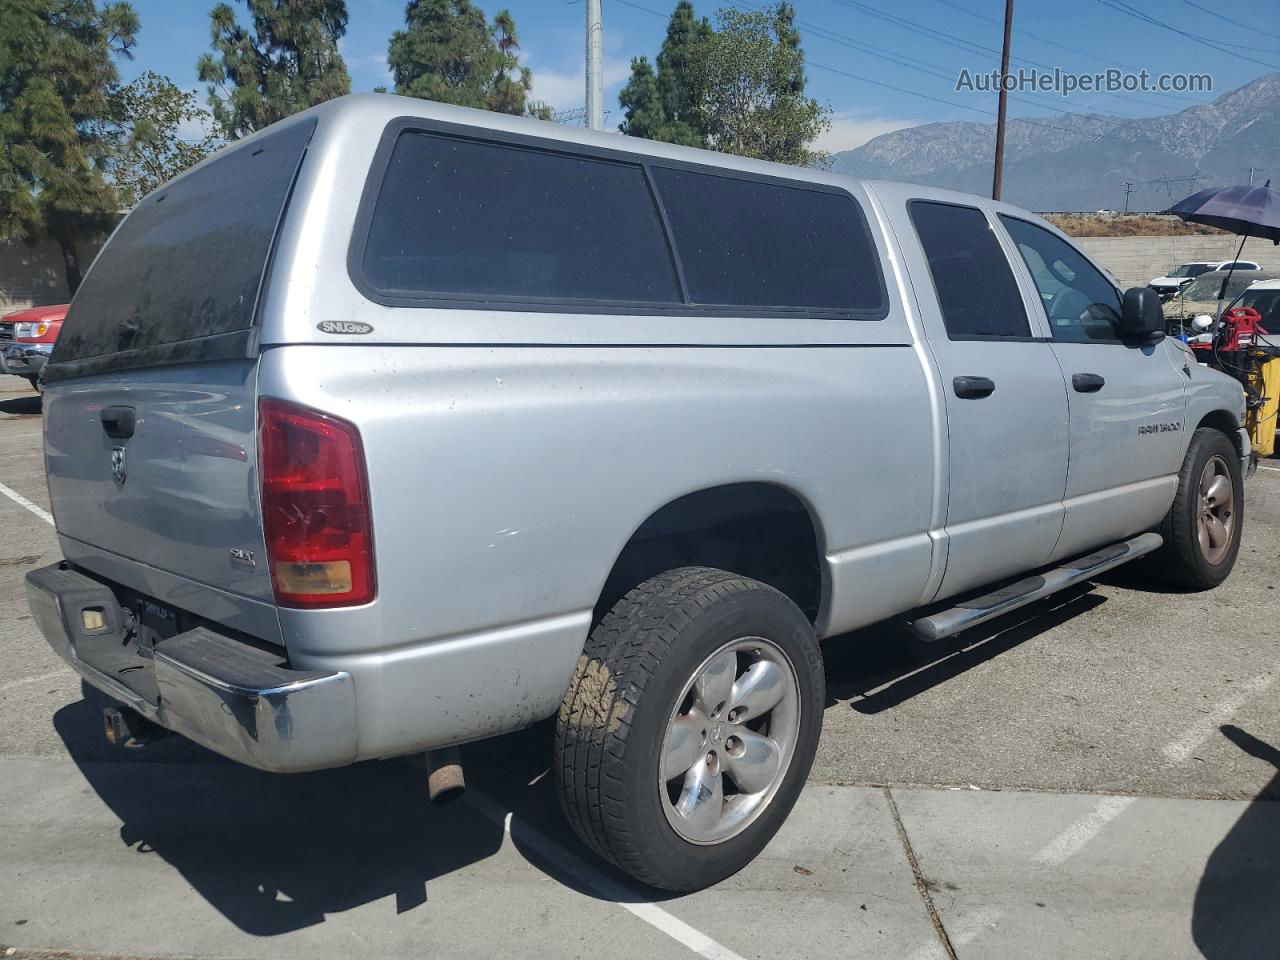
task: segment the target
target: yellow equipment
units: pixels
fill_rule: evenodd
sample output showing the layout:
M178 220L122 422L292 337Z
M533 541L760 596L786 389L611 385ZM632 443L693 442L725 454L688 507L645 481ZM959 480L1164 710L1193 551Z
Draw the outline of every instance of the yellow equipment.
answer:
M1273 357L1265 361L1254 364L1250 372L1249 385L1264 401L1247 413L1246 424L1254 449L1260 457L1268 457L1274 454L1280 404L1280 357Z

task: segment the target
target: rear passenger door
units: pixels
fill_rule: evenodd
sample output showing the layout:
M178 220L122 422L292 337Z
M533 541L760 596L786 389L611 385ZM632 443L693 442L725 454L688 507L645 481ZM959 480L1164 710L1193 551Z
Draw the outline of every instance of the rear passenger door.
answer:
M1121 295L1116 286L1075 247L1052 231L1019 217L1001 213L1000 219L1012 238L1037 289L1052 338L1052 346L1068 384L1070 419L1070 467L1066 486L1064 528L1053 558L1069 557L1152 527L1162 518L1171 500L1184 445L1185 387L1189 376L1166 343L1125 344L1119 334Z
M1018 283L994 224L980 207L918 198L908 203L908 214L924 257L912 274L924 330L941 374L947 417L949 476L945 529L949 553L938 597L950 595L1045 564L1059 536L1068 463L1068 405L1062 374L1051 348L1029 319Z

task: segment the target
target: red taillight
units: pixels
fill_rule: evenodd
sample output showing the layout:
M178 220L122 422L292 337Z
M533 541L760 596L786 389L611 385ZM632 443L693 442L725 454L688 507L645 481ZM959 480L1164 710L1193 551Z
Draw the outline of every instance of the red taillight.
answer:
M374 599L375 574L368 489L360 434L354 425L318 411L276 399L262 398L259 402L259 467L262 478L262 512L267 551L277 603L286 606L314 608L359 605Z

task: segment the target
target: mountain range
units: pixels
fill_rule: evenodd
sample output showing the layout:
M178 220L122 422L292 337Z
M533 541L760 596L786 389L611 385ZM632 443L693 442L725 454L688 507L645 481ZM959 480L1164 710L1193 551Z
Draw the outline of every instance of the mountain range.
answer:
M1035 211L1087 211L1101 208L1124 209L1126 180L1134 185L1128 209L1138 211L1164 210L1174 201L1204 187L1248 182L1249 167L1280 169L1280 72L1258 78L1209 102L1167 115L1139 118L1076 113L1024 120L1012 119L1007 123L1003 199ZM858 177L908 181L982 194L990 194L996 124L945 121L885 133L855 149L834 155L832 171Z

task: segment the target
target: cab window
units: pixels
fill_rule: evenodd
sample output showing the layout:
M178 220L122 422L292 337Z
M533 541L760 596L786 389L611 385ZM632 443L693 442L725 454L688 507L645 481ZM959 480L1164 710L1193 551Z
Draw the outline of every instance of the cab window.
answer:
M1010 264L985 214L978 208L937 201L913 200L908 203L909 213L927 260L949 339L1026 339L1031 336L1027 316Z
M1035 282L1054 339L1075 342L1119 342L1121 299L1118 289L1075 248L1052 232L1023 220L1002 214L1000 218L1013 239Z

